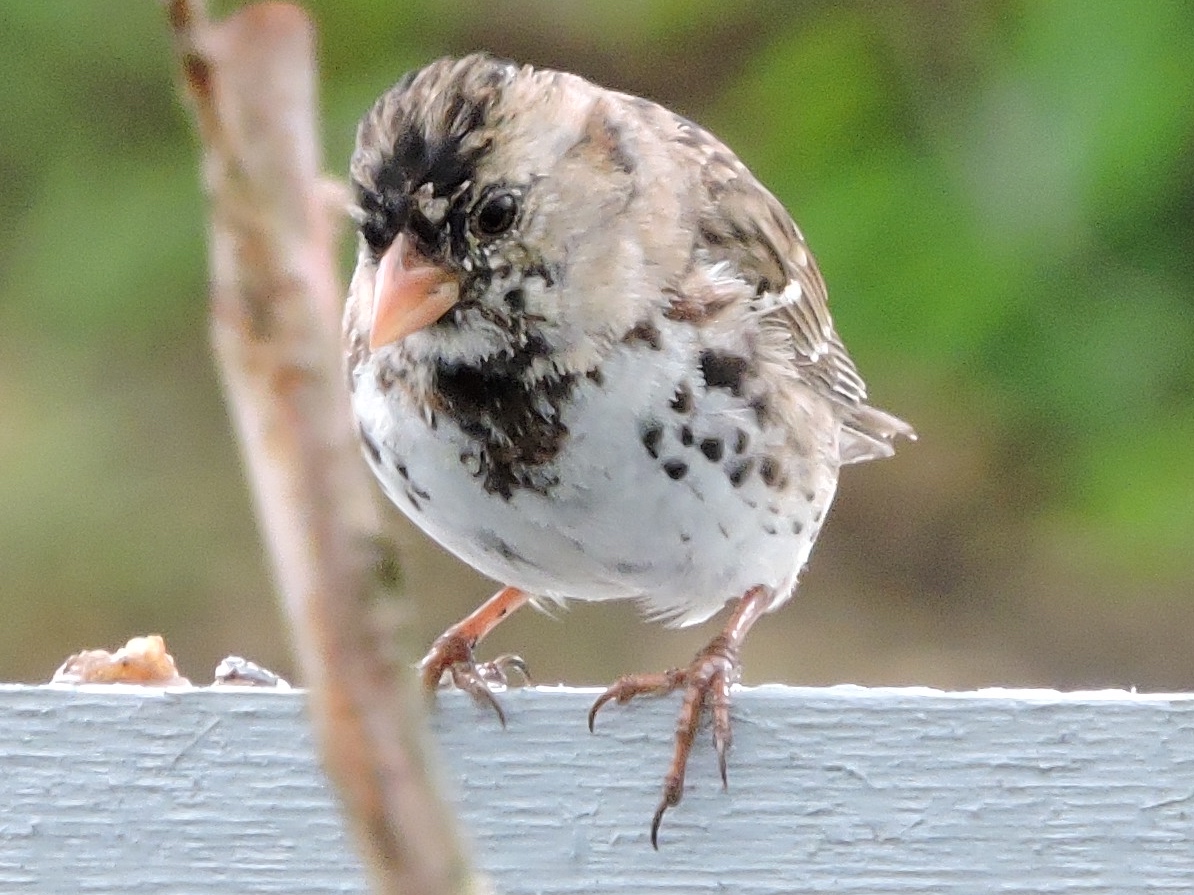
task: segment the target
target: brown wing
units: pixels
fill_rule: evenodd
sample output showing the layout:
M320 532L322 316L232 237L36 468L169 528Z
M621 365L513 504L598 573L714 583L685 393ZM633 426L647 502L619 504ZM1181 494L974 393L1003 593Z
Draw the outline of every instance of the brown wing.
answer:
M725 263L754 288L763 326L780 328L790 352L790 362L799 370L802 379L839 407L843 418L842 459L843 464L892 455L892 440L898 435L915 438L912 428L899 419L866 404L866 386L835 329L828 307L826 285L806 242L784 207L720 141L695 124L679 118L677 141L699 157L707 200L699 213L696 249L712 264Z

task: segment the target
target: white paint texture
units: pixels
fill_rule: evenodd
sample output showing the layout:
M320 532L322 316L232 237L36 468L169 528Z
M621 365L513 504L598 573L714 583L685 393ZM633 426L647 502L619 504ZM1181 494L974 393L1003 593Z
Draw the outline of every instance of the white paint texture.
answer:
M737 692L729 793L721 792L708 737L703 735L691 766L686 800L664 818L659 853L646 838L671 743L676 702L668 699L606 709L591 736L583 718L596 691L541 690L504 693L510 724L507 732L458 694L446 694L436 723L452 785L484 866L502 893L852 893L1194 893L1194 696L1012 691L948 694L926 690L766 688ZM313 758L299 692L33 688L0 686L0 893L191 893L304 895L365 892L363 880Z

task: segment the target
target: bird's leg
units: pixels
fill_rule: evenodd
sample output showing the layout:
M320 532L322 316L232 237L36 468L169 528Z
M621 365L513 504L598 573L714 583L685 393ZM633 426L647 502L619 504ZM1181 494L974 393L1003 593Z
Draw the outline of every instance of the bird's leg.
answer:
M593 730L596 714L608 701L623 704L640 695L663 695L678 689L685 690L677 722L673 758L664 780L663 795L654 815L651 830L651 844L658 849L658 832L664 812L681 801L686 767L704 709L709 703L712 713L714 746L717 753L723 788L727 785L727 755L731 744L730 705L730 688L740 677L739 651L749 629L774 603L774 592L769 588L758 586L748 591L738 603L722 631L700 650L688 667L668 670L662 673L622 676L596 700L589 712L589 728Z
M478 704L492 707L504 728L506 722L503 710L489 689L489 684L506 684L508 669L516 669L524 679L529 679L526 663L516 655L502 655L488 663L476 664L472 650L506 617L529 601L529 595L515 587L504 587L478 608L437 638L419 665L424 690L434 695L446 673L457 688L469 693Z

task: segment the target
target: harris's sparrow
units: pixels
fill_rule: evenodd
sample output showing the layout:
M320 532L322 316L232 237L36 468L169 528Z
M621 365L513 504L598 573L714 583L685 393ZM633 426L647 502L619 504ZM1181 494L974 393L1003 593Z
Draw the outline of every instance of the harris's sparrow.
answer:
M360 248L344 319L352 403L368 463L393 502L432 538L505 588L438 639L421 665L424 684L433 691L444 675L496 707L487 685L495 669L475 663L472 649L509 613L528 602L631 599L651 617L682 625L702 622L733 600L729 621L687 668L620 678L595 702L588 722L603 704L645 694L684 691L674 755L651 828L654 844L664 810L679 803L687 760L702 713L710 709L723 780L730 738L729 703L744 638L756 620L789 600L833 498L840 466L891 455L896 436L915 437L908 424L867 404L864 384L833 326L822 276L790 215L725 145L702 128L652 102L601 88L572 74L520 66L481 54L433 62L384 93L361 121L351 165Z

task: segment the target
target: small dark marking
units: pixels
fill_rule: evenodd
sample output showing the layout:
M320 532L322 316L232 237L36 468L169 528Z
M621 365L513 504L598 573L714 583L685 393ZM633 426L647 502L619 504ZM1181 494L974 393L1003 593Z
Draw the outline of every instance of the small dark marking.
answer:
M667 475L674 480L680 480L685 476L688 470L688 464L679 460L672 459L663 462L663 468Z
M753 470L755 463L754 458L747 458L731 462L726 468L727 474L733 487L740 487Z
M701 370L708 388L724 388L736 396L742 396L743 384L748 365L747 359L741 356L707 349L700 354Z
M770 487L774 487L779 477L780 471L780 467L778 461L772 457L764 457L761 462L759 468L760 476L764 484Z
M526 565L529 564L527 559L507 542L503 539L497 538L494 545L501 557L508 561ZM506 607L502 607L502 614L503 618L510 610Z
M507 306L513 311L518 312L525 309L525 291L521 288L515 288L506 292L504 299Z
M663 431L662 426L654 423L648 426L642 431L641 438L642 442L648 453L654 459L658 459L659 453L659 446L661 442Z
M721 534L728 540L730 536L729 532L723 524L718 523L718 528Z
M811 503L815 500L816 494L812 489L806 487L802 491L802 496L806 502Z
M693 398L692 393L687 384L681 384L677 389L670 403L671 408L678 413L685 414L690 413L693 408Z
M822 520L823 516L823 512L820 508L814 512L812 520L814 524L819 524Z
M476 476L480 476L481 465L480 460L476 453L469 451L460 452L459 458L459 462L469 470L471 475Z
M765 524L763 527L764 532L770 535L774 535L778 533L777 529L774 525L770 524Z
M692 535L681 531L680 538L681 543L689 543L692 539Z
M798 520L793 520L791 527L794 535L799 535L802 533L804 526L802 522Z
M396 470L402 479L409 480L409 475L407 467L403 464L396 464Z
M477 536L483 548L498 555L507 561L524 565L530 564L528 560L511 544L490 530L482 530ZM501 617L505 616L510 611L508 606L500 607Z
M588 379L598 386L602 386L605 381L604 373L597 367L586 372L586 378Z
M706 243L711 246L718 247L723 245L727 242L728 235L712 226L710 221L706 218L700 225L698 230L700 238Z
M705 306L692 298L676 295L662 313L670 321L695 324L702 321L706 315Z
M429 500L430 496L428 492L411 483L410 486L410 490L419 498L423 500Z
M376 380L379 390L384 393L388 393L397 385L400 380L399 374L388 365L378 365L377 369Z
M562 272L558 267L548 267L546 263L539 261L528 264L524 271L524 278L539 278L543 280L545 287L550 288L555 285Z
M538 334L531 333L526 335L525 341L521 348L522 352L528 357L547 357L552 353L552 349L548 341Z
M734 448L734 453L741 454L746 450L749 441L747 433L741 429L737 429L736 432Z
M380 449L374 440L368 435L363 426L358 426L359 436L364 447L375 464L380 465L381 461Z
M714 318L733 302L733 298L714 296L692 296L675 293L662 315L668 320L696 325L704 324Z
M766 427L770 420L771 414L771 410L769 402L766 398L759 397L752 400L749 405L754 412L758 423L761 427Z
M648 321L642 321L637 324L623 336L621 341L626 344L632 344L639 341L653 350L658 351L662 349L662 337L658 328L652 323Z
M408 487L405 491L405 495L412 507L417 512L421 512L422 508L420 502L412 491L412 489Z
M627 151L624 145L621 129L612 122L606 121L606 142L610 160L617 169L626 174L632 174L636 168L636 161L632 154Z
M591 113L585 128L585 133L573 148L592 146L609 160L615 170L627 175L632 174L636 167L636 160L626 149L623 143L622 129L607 117L607 111L604 104L598 104Z
M692 445L695 439L693 431L689 425L685 424L680 427L679 434L679 438L682 445L687 447Z
M773 502L768 504L768 512L773 515L778 515L780 512L780 507L775 503Z
M700 443L699 448L703 455L709 460L713 462L717 462L721 460L724 452L724 442L719 438L705 438Z

